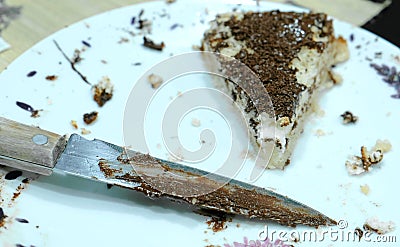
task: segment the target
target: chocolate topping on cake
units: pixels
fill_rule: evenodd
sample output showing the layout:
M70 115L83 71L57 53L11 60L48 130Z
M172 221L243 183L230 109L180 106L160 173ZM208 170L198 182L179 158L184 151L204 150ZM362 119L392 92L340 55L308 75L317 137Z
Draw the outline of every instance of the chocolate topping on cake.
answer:
M231 34L236 41L245 42L245 45L234 57L246 65L257 74L271 98L277 118L293 116L295 107L298 104L299 94L308 88L304 85L297 82L296 75L296 70L290 66L291 62L297 55L303 46L322 52L327 44L317 40L324 37L331 37L333 33L332 22L326 19L326 14L303 13L272 11L262 13L248 12L244 14L242 19L232 15L229 19L219 23L229 28L231 32L222 32L219 42L215 42L216 45L211 47L218 52L228 46L228 39ZM248 106L247 112L255 108L253 106ZM209 33L205 36L212 36L216 33ZM253 95L248 95L252 98Z

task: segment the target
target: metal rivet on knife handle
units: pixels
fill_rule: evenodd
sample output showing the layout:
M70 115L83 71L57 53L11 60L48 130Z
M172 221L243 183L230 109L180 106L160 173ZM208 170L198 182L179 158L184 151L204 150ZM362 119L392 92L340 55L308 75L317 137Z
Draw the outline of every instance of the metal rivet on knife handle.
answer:
M36 134L38 135L34 135L32 138L32 140L35 144L40 145L44 145L48 143L48 137L44 135L40 134Z
M47 175L51 175L51 170L55 165L59 156L65 148L66 142L66 137L42 129L37 127L23 124L7 119L0 117L0 164L6 165L12 167L37 173Z

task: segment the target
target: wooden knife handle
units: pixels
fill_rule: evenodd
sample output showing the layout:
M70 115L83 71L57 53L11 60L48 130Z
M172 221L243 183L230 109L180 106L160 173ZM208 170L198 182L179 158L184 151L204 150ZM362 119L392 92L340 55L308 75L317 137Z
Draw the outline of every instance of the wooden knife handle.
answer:
M63 151L66 145L67 139L65 135L63 136L41 129L38 127L30 126L0 117L0 164L45 175L50 175L60 155Z

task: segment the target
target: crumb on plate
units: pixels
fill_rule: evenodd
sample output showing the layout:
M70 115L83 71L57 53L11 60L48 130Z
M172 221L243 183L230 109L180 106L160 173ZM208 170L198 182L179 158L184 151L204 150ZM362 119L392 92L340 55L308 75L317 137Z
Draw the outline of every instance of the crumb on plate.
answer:
M372 170L372 166L377 164L381 162L383 158L383 151L374 147L371 151L368 151L366 147L362 145L361 150L361 156L355 155L351 156L345 163L347 170L350 175L359 175L365 172L368 172Z
M82 135L86 135L91 134L91 131L85 128L81 128L81 133Z
M364 224L363 227L365 231L371 231L381 235L384 234L391 232L395 229L395 223L392 221L382 221L377 218L378 217L373 217L368 219L367 219Z
M342 118L342 123L345 124L354 124L358 121L358 117L353 114L353 113L349 111L345 111L344 113L340 115Z
M147 79L148 79L148 82L152 85L150 86L154 89L157 89L163 82L163 78L160 76L152 73L152 74L149 75Z
M78 125L76 120L71 120L70 124L71 122L71 124L74 129L78 129Z
M111 82L110 78L106 76L104 76L97 84L92 87L93 98L96 103L101 107L113 97L114 86Z
M45 77L45 79L50 81L54 81L58 79L58 76L56 75L49 75Z
M198 119L197 118L193 118L191 122L192 126L195 127L200 127L201 125L201 121Z
M165 45L165 44L166 43L162 42L158 44L156 43L152 40L144 36L143 39L143 45L148 48L155 50L162 51L164 49Z
M91 124L95 121L96 121L98 116L98 112L94 111L90 113L86 113L83 115L83 119L86 124Z
M362 185L360 187L361 192L366 195L368 195L370 192L370 187L366 184Z

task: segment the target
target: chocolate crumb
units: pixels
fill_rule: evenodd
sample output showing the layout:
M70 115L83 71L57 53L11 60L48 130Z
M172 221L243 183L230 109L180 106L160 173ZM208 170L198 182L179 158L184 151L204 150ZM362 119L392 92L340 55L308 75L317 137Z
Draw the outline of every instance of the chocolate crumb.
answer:
M139 66L143 63L139 62L137 62L133 64L135 66Z
M6 174L5 177L6 180L13 180L21 176L22 175L22 171L18 170L13 170L15 171L11 171Z
M48 75L48 77L47 75L45 79L50 81L54 81L58 79L58 76L54 75Z
M353 123L353 124L357 122L358 121L358 117L354 115L349 111L345 111L344 113L339 116L341 116L343 120L343 124L348 124Z
M31 181L30 180L29 178L24 178L22 181L22 183L27 184Z
M138 19L138 24L139 24L137 28L138 29L142 30L143 29L147 28L151 28L152 22L146 19L142 19L142 17L144 13L144 9L143 9L139 12Z
M358 227L356 228L355 228L354 232L357 237L358 235L358 241L360 242L363 236L364 232Z
M220 216L212 216L211 219L206 222L208 225L213 231L214 232L218 232L223 230L227 228L226 224L227 220L227 217L224 215Z
M91 124L96 120L98 116L98 112L94 111L90 113L86 113L83 115L83 119L86 124Z
M35 118L40 117L39 112L42 110L35 110L31 113L31 117Z
M94 101L98 104L99 107L101 107L113 97L113 93L114 87L110 80L111 79L106 76L104 76L97 84L93 86L92 93L93 91L93 97Z
M110 189L114 186L112 184L107 184L107 189Z
M13 193L13 195L11 199L11 201L15 201L20 195L22 191L24 188L24 187L21 183L17 188L15 193Z
M162 51L165 46L164 42L159 43L161 44L156 44L155 42L148 38L144 36L143 39L144 43L143 44L144 46L149 48L152 49L160 51Z
M15 218L16 221L22 223L26 224L30 222L29 221L25 219L21 218Z
M37 73L37 71L30 71L27 75L27 77L32 77L36 75Z

